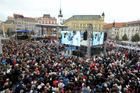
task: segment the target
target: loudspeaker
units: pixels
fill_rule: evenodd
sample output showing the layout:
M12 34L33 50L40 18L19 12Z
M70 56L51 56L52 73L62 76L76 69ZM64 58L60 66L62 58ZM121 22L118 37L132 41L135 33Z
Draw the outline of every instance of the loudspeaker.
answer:
M83 40L87 40L87 31L85 31L83 35Z
M105 32L104 35L104 41L108 40L107 39L107 32Z

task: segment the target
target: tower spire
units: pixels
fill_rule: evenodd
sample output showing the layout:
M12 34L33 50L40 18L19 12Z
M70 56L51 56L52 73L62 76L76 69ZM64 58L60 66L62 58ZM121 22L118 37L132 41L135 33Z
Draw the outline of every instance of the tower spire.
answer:
M58 17L63 17L61 7L61 0L60 1L60 8Z
M58 24L61 25L62 25L63 21L62 17L63 18L61 7L61 0L60 1L60 8L58 18Z

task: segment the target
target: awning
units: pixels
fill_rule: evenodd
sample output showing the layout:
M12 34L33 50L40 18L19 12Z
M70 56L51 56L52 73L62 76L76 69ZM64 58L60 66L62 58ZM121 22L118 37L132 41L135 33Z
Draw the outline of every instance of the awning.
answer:
M20 33L25 32L27 33L32 32L31 30L30 30L16 30L16 32L22 32Z

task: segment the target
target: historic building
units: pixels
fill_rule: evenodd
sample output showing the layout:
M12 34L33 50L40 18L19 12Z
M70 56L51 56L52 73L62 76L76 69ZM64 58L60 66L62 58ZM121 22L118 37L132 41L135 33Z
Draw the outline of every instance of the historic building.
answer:
M132 36L136 35L134 34L139 34L140 37L140 20L135 21L127 22L125 26L121 28L120 27L119 36L120 37L122 38L124 35L125 34L126 34L130 42L132 38Z
M0 35L4 34L3 33L3 24L1 20L0 22Z
M120 23L116 22L107 24L104 25L104 32L105 30L108 34L108 38L113 39L117 39L122 40L122 38L126 33L126 35L128 39L128 41L131 41L133 35L134 37L135 34L139 34L140 36L140 22L138 19L138 21L124 22Z
M126 24L122 22L123 23L119 22L121 23L117 22L113 22L115 23L105 23L103 27L103 29L106 33L107 31L107 35L109 39L117 39L115 38L121 39L121 36L119 36L121 32L120 29L126 25Z
M37 23L36 26L35 33L39 35L42 35L47 36L54 33L51 32L56 32L54 31L56 30L50 27L47 26L56 25L57 23L57 19L55 17L51 17L50 14L44 14L43 17L40 17L36 18Z
M44 14L43 17L40 17L36 18L37 23L40 24L57 24L57 19L55 17L51 17L50 14Z
M27 17L23 17L25 16L18 14L14 14L13 17L8 17L7 21L13 21L15 26L15 30L24 30L22 29L30 30L34 30L35 24L38 22L34 19L36 18Z
M3 22L0 23L0 35L4 35L2 36L6 37L8 37L6 36L11 34L11 32L13 32L15 28L14 29L15 25L14 27L14 22L10 20Z
M72 30L85 31L88 29L88 24L92 24L93 28L93 31L103 31L104 19L105 16L103 12L102 15L74 15L68 19L64 21L63 25L64 24L66 26L68 26L69 30Z

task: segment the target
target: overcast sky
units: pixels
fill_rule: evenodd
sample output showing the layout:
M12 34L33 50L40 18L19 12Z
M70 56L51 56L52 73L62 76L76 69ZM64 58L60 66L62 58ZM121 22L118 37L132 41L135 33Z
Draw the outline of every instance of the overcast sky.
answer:
M105 22L115 22L113 21L120 22L129 21L140 20L140 0L61 0L62 13L64 17L65 20L73 15L101 15L103 11L105 14ZM42 14L49 14L53 17L55 17L57 18L59 12L60 6L60 0L0 0L0 20L1 20L5 21L7 18L7 16L13 16L13 13L23 14L24 16L31 17L40 17L44 15Z

